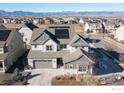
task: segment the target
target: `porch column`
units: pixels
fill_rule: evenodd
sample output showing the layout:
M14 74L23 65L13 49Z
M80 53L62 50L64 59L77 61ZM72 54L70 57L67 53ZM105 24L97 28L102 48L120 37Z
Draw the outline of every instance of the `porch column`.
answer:
M3 71L4 73L5 71L5 66L4 61L2 61Z

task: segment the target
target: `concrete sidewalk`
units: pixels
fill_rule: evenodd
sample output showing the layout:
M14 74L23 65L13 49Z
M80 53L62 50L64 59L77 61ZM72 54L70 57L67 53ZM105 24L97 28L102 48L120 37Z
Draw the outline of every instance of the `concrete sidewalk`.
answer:
M32 70L31 71L31 76L28 77L28 81L29 85L51 85L51 79L56 76L59 75L65 74L66 73L64 69L34 69Z

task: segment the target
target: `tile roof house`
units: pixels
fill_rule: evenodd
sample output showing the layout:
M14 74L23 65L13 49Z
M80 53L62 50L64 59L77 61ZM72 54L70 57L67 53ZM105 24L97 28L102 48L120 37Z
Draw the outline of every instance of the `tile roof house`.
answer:
M9 69L10 66L13 65L14 61L15 63L19 57L22 56L22 55L25 51L25 49L21 34L20 33L16 31L6 30L0 30L0 71L5 72Z
M34 68L50 68L54 69L58 68L62 66L70 73L78 73L92 74L93 72L94 62L86 56L83 52L84 51L89 52L89 44L85 41L87 37L82 34L84 33L72 31L75 30L70 26L49 26L48 28L44 29L38 29L33 32L30 43L31 45L31 51L30 49L27 59L28 57L28 64Z

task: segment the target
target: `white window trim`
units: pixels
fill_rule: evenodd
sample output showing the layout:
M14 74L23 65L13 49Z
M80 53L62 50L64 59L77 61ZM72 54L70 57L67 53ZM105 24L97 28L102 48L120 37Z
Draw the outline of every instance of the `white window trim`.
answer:
M46 45L45 49L46 48L46 51L53 51L53 45ZM47 49L49 47L50 47L52 48L50 49L51 48Z
M78 67L78 71L81 72L87 72L88 68L87 66L79 65ZM82 67L82 70L80 70L80 67ZM85 67L86 70L84 70Z

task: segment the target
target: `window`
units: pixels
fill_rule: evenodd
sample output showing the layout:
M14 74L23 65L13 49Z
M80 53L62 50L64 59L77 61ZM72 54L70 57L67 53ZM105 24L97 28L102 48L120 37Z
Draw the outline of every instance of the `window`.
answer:
M24 33L21 33L22 36L24 36Z
M4 67L3 66L1 60L0 63L0 68Z
M37 48L37 45L34 45L34 48Z
M80 71L86 72L87 71L87 67L85 66L81 66L80 64L79 68L79 72Z
M71 63L69 66L69 69L73 69L73 65Z
M3 52L3 48L0 48L0 52Z
M66 49L67 47L67 45L66 44L62 44L60 45L61 49Z
M27 41L27 38L25 38L25 41Z
M46 48L47 51L52 51L53 50L51 45L47 45Z
M87 71L87 67L85 65L82 70L85 72Z

